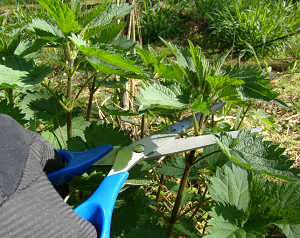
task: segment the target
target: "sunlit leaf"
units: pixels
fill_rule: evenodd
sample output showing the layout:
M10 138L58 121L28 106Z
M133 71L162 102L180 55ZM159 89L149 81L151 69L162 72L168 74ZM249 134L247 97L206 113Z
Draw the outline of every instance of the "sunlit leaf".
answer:
M300 177L298 176L300 169L290 168L294 161L290 160L288 156L283 155L284 149L278 147L278 145L271 145L271 142L262 140L262 137L257 137L257 133L253 133L249 130L241 130L239 133L237 138L234 140L230 134L223 133L219 136L216 136L215 140L221 148L224 153L234 162L252 170L286 180L292 182L299 181Z

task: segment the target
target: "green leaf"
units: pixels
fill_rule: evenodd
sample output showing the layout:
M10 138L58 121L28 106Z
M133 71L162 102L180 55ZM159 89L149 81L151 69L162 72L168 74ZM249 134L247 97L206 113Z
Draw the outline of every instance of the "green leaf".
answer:
M182 97L184 93L180 87L179 85L175 85L175 83L172 87L168 87L161 84L155 83L149 84L151 83L145 83L143 88L140 89L141 95L137 96L137 101L140 106L139 110L143 110L148 109L155 110L156 108L167 109L171 109L184 110L188 108L188 102Z
M216 172L216 176L210 177L209 179L213 185L209 184L209 191L213 199L223 204L224 205L228 204L236 206L239 209L245 209L249 202L249 195L248 178L246 170L238 169L233 163L231 167L225 166L224 170L217 168Z
M262 120L269 125L275 128L276 128L275 124L275 120L262 109L258 109L255 113L254 111L255 116Z
M172 176L176 178L182 178L183 173L185 168L185 160L183 156L172 156L170 162L169 160L167 164L162 164L161 168L158 168L159 172L159 174L162 174ZM195 179L199 177L197 173L197 170L193 167L192 167L189 174L189 179Z
M213 90L213 93L216 94L221 94L223 98L224 96L224 90L230 87L236 87L241 85L245 82L242 80L237 79L239 78L229 78L229 75L222 76L224 75L213 76L207 75L207 77L206 78L210 85ZM227 94L229 93L226 93L226 96L232 96ZM235 92L237 91L233 91L231 92Z
M73 14L73 15L78 16L78 21L80 25L84 28L85 28L89 29L88 25L97 19L101 13L102 14L104 12L108 2L106 2L97 6L84 11L81 11L80 6L80 1L78 1L77 5ZM72 10L74 9L72 6Z
M46 40L58 42L62 42L62 40L64 36L62 32L58 27L57 25L52 25L48 23L44 20L40 19L33 19L31 23L29 23L27 29L35 33L35 35L36 35L45 39Z
M138 66L134 66L135 62L127 59L121 55L119 54L115 54L109 51L107 51L100 49L95 49L91 47L87 47L83 45L77 45L80 51L84 53L89 56L94 56L102 60L107 63L114 65L122 69L130 71L137 73L142 74L142 68Z
M73 151L79 152L87 150L86 149L86 145L84 141L81 137L77 136L75 136L77 137L69 138L67 142L67 146L68 150Z
M64 109L53 96L46 99L44 98L37 99L33 101L30 102L29 107L34 111L36 111L36 115L37 119L40 119L45 122L52 121L54 121L55 117L57 117L61 115L65 115L65 113L66 113Z
M192 105L191 109L194 111L200 112L204 114L209 114L209 111L207 107L207 102L205 101L203 101L203 95L199 95L194 99L194 103Z
M125 69L125 70L119 67L112 64L106 63L95 57L92 57L87 59L96 70L102 73L106 74L110 74L118 75L123 77L143 79L148 78L143 75L137 74L135 72L128 70Z
M18 122L19 124L23 125L28 122L26 119L24 119L25 114L21 113L21 109L19 107L15 107L13 104L8 104L7 100L5 99L0 102L0 113L8 115Z
M121 18L122 18L129 14L136 6L136 4L132 4L132 5L122 3L118 6L115 4L108 5L108 6L104 12L92 21L91 27L99 27L110 24Z
M21 37L20 31L19 31L14 34L7 34L3 32L0 32L0 57L4 56L8 56L13 55L15 50L19 44L21 39L20 37Z
M212 210L209 214L214 218L208 221L212 227L207 228L211 234L207 237L217 237L223 233L228 235L235 234L237 230L242 230L248 235L243 237L264 237L268 232L268 226L275 224L282 228L285 227L287 233L292 232L287 225L296 225L292 228L297 232L297 225L300 224L300 203L299 199L300 193L300 185L296 183L279 183L271 182L265 179L261 179L260 176L253 173L231 163L225 166L223 171L218 168L216 176L210 178L212 183L209 187L209 192L214 200L219 202Z
M290 168L294 161L290 160L288 156L282 155L284 149L278 147L278 145L271 145L271 142L262 140L262 137L257 137L257 133L253 133L249 130L244 130L244 129L239 132L237 139L233 139L230 134L223 133L219 136L215 136L215 140L221 148L224 153L234 162L243 166L249 169L265 174L269 175L292 182L299 181L299 175L300 169Z
M190 238L198 238L199 236L197 231L193 225L188 223L183 219L180 219L178 224L177 221L174 227L174 230L185 235Z
M270 86L268 86L270 79L265 75L263 73L258 67L245 65L241 66L237 63L233 68L229 67L227 70L227 74L228 74L230 78L237 78L246 82L238 88L240 92L245 98L249 100L253 99L260 100L270 103L274 102L275 103L283 107L289 107L285 103L278 99L277 98L280 94L272 90L273 88Z
M72 32L76 32L80 30L81 30L81 28L78 23L75 19L75 17L70 9L67 4L63 4L60 0L37 0L55 19L60 29L65 36L69 35Z
M151 222L148 222L141 225L140 225L136 228L131 230L131 232L125 237L130 238L141 238L141 236L144 238L163 237L165 237L166 231L159 225L155 225Z
M45 77L51 72L51 68L43 65L39 66L35 65L33 60L26 61L25 59L17 56L12 56L8 57L4 57L0 59L0 87L4 88L25 87L37 84L44 80Z
M111 237L115 237L123 233L128 234L134 229L131 228L139 227L142 223L143 220L147 223L153 215L154 211L146 206L144 202L144 198L145 196L141 190L140 192L139 187L135 186L127 188L124 192L120 193L116 202L112 218L111 231ZM146 215L148 219L146 220L141 218Z
M22 113L25 113L25 117L28 121L30 118L34 118L34 116L35 112L29 106L32 101L43 99L47 100L48 99L52 96L48 91L43 90L35 91L31 91L27 90L25 95L18 104L19 104L19 106L22 111Z
M84 39L88 38L91 42L93 45L101 43L106 44L110 44L115 42L118 36L120 39L128 39L120 34L125 26L126 26L126 23L117 23L119 24L115 24L101 27L93 28L87 30L84 35ZM125 48L131 45L129 45L124 42L124 48ZM122 48L121 44L120 46L119 44L120 48Z
M125 135L124 136L124 131L122 131L117 127L113 128L113 124L101 124L93 122L92 122L90 126L84 131L85 138L87 142L93 145L93 147L94 147L105 144L110 144L114 146L125 146L130 144L132 142L129 140L129 136Z
M294 225L290 225L286 224L284 225L280 224L276 225L279 227L286 236L288 238L296 238L300 237L300 224Z
M39 38L33 41L31 41L21 42L15 51L15 54L18 55L22 57L27 56L27 58L29 54L38 52L39 51L48 43L49 43L49 40L41 38Z
M120 81L115 78L104 81L101 85L101 87L114 88L124 88L126 84L126 83L130 80L124 77L121 77Z
M207 163L211 170L215 173L217 168L217 167L221 167L229 161L228 157L222 152L219 153L216 153L212 155L211 155L203 160L204 162L202 163ZM220 150L220 148L218 145L214 145L214 146L205 147L203 150L203 156L204 156L218 150ZM202 157L201 154L200 156Z
M139 112L135 112L131 110L126 110L116 109L108 108L104 106L102 106L101 109L106 112L112 115L128 116L139 116L140 114Z
M259 218L263 219L265 224L300 224L300 203L299 199L300 193L300 185L295 183L280 183L270 182L264 179L260 179L258 176L254 176L251 180L250 187L250 197L251 197L248 209L248 213L250 218L255 219Z
M47 130L42 132L41 135L55 147L55 148L60 149L65 149L61 133L60 132L59 128L54 129L56 130ZM72 129L73 135L74 137L78 136L84 139L84 135L83 131L90 125L90 122L87 122L84 117L77 117L72 119ZM67 139L67 125L65 125L60 128L62 132L65 142Z

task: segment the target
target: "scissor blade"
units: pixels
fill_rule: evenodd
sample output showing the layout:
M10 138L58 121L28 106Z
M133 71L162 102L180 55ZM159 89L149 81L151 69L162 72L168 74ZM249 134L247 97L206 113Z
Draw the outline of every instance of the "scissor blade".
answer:
M216 145L216 142L210 139L214 138L214 134L209 134L211 135L206 135L194 137L185 138L181 138L167 142L161 146L158 147L157 150L150 154L144 156L143 159L147 159L165 156L168 155L172 155L180 153L197 149L204 148L208 146ZM93 164L93 166L109 166L113 165L116 159L117 154L121 148L115 148L100 160ZM240 131L232 131L227 134L231 134L233 138L236 138L239 132ZM263 130L260 128L251 129L251 132L259 132Z
M167 143L160 147L153 153L151 155L145 156L145 159L160 157L168 155L172 155L180 153L197 149L203 148L217 144L216 142L211 139L213 139L215 134L210 134L208 135L199 136L193 137L183 138L177 139L169 143ZM235 139L238 135L239 131L233 131L229 132L226 133L230 134ZM252 131L250 132L259 132L263 130L260 128L255 128L250 130Z

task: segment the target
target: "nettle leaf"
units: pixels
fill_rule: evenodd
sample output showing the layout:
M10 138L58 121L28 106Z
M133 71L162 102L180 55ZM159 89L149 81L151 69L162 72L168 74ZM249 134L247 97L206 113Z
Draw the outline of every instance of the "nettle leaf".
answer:
M272 142L268 141L262 141L263 137L257 137L257 133L251 133L251 131L242 129L239 133L237 138L234 140L230 134L222 133L219 137L217 134L215 140L222 150L227 156L230 159L234 162L247 168L261 173L269 175L292 182L299 181L299 175L300 170L295 168L290 168L294 161L290 160L288 156L282 155L285 149L281 148L278 148L278 145L271 145Z
M167 231L160 226L161 225L156 225L151 222L148 222L141 225L140 225L136 228L131 230L131 232L125 237L130 238L140 238L141 236L144 238L163 237L165 237L166 232Z
M98 71L102 73L108 74L112 74L117 75L124 77L133 78L143 79L148 78L143 75L137 74L135 72L128 70L125 69L125 70L119 67L109 63L104 62L101 60L95 57L92 57L87 59L92 66Z
M148 109L154 110L158 108L163 109L169 109L186 110L188 107L188 102L182 98L184 93L180 87L179 85L173 85L172 90L168 87L161 84L155 83L144 83L144 87L140 89L141 95L137 96L137 101L140 106L139 110L143 110Z
M94 147L105 144L110 144L116 146L125 146L130 144L132 142L129 140L129 136L125 135L124 136L124 131L121 131L120 128L116 127L114 128L112 124L107 124L105 123L103 124L92 122L90 126L84 131L85 138L87 142L93 145Z
M161 168L158 168L159 174L162 174L172 176L176 178L182 178L183 173L185 168L185 158L182 156L172 156L170 161L167 162L167 164L162 164ZM192 167L189 174L189 179L195 179L199 177L197 172L196 168Z
M226 76L221 75L215 76L209 76L208 74L206 78L210 85L213 90L211 91L215 94L219 94L222 95L223 98L226 94L226 96L230 96L232 95L228 95L228 89L226 93L225 91L224 93L225 89L239 86L243 84L245 82L242 80L237 79L239 78L229 78L229 75L224 75ZM230 91L235 93L237 92L235 91Z
M103 44L110 44L114 42L118 39L125 39L127 40L127 38L121 35L120 34L125 26L126 26L126 23L116 23L114 24L101 27L90 28L86 30L84 35L84 39L88 38L90 42L94 45L102 43ZM127 47L132 47L135 45L131 46L124 40L124 42L119 42L118 48L123 50ZM122 47L122 43L124 43L124 47Z
M25 59L18 56L11 56L7 57L0 58L0 87L5 88L24 87L37 84L44 80L45 76L50 72L51 72L51 68L46 66L36 66L33 60L26 61Z
M84 11L80 11L80 1L78 1L78 9L77 14L73 14L77 16L78 16L78 21L79 23L83 28L87 26L96 19L99 15L105 11L106 7L108 2L106 2L102 4L97 5L97 6Z
M296 238L300 237L300 224L294 225L290 225L284 224L286 225L278 224L277 225L282 231L286 236L288 238Z
M263 109L258 109L255 113L254 111L255 116L263 121L267 124L275 128L276 128L275 123L275 121L272 116L268 115Z
M112 88L124 88L126 84L126 83L130 80L124 77L121 77L120 81L115 78L104 81L101 85L101 87Z
M176 221L175 227L174 225L174 230L185 235L190 238L199 238L199 235L196 229L193 225L186 222L186 219L180 219L178 223Z
M223 204L224 205L228 204L236 206L238 209L242 209L246 208L249 202L249 192L247 172L246 170L238 169L233 163L231 167L225 166L224 170L217 168L216 172L216 176L210 177L209 178L213 185L209 184L209 191L213 199Z
M137 186L133 186L128 188L124 191L120 193L116 202L114 210L112 217L111 230L111 237L115 237L123 233L128 234L130 233L132 229L140 226L142 222L141 217L147 214L148 219L145 223L150 220L154 213L154 211L146 206L144 202L144 198L145 196L141 190Z
M62 32L57 25L52 25L46 22L45 20L41 19L33 19L31 23L29 23L27 29L35 33L35 35L36 35L45 39L57 42L61 42L64 36Z
M78 23L79 22L75 21L75 17L70 9L67 4L63 4L60 0L37 0L55 19L60 29L65 36L69 35L70 32L76 32L80 30L81 30L81 28Z
M101 109L106 112L110 114L111 115L129 116L139 116L140 114L139 112L135 112L131 110L124 110L112 108L108 108L104 106L102 106Z
M209 214L214 218L208 221L212 227L207 228L211 234L207 237L217 237L222 234L234 234L239 230L248 235L243 237L264 237L268 232L268 227L273 224L279 225L295 225L295 230L298 229L296 225L300 224L300 203L299 199L300 193L300 185L296 183L279 183L271 182L265 179L261 179L259 175L254 175L254 173L232 163L225 166L223 171L218 168L215 176L210 178L212 183L209 187L209 192L214 200L218 203ZM288 233L290 228L286 227Z
M15 51L15 54L18 55L22 57L27 56L27 58L29 54L38 52L39 51L47 44L50 42L48 39L38 38L37 40L31 41L21 42L18 46Z
M77 45L80 51L84 53L89 56L94 56L102 60L107 63L114 65L124 70L126 70L141 74L142 74L142 69L140 66L136 66L134 61L129 60L119 54L115 54L109 51L107 51L100 49L95 49L91 47L87 47L83 45Z
M270 86L268 86L270 79L265 75L263 73L258 67L245 65L241 66L237 63L233 68L229 67L227 70L227 73L231 79L236 77L245 82L238 88L240 93L242 94L244 98L251 100L252 99L261 100L270 103L274 102L279 105L285 107L289 107L285 103L278 99L279 93L271 90L274 89Z
M242 210L238 210L235 206L225 205L227 206L222 205L211 208L213 209L209 213L213 218L208 222L211 226L208 227L207 230L210 234L204 237L209 238L218 238L222 237L227 238L237 237L246 238L250 237L257 238L264 238L267 233L266 229L261 228L262 225L258 226L254 226L248 230L244 228L242 224L245 220L246 216L245 212Z
M132 4L132 5L122 3L118 5L114 4L112 4L108 5L108 6L104 12L92 21L92 26L94 27L98 27L110 24L118 19L122 18L129 14L136 6L136 4Z
M7 34L3 32L0 32L0 56L7 56L12 55L19 44L20 42L20 38L21 36L20 31L19 31L14 34Z
M300 224L300 203L299 199L300 193L300 185L295 183L279 183L271 182L265 179L261 179L257 176L251 177L250 189L250 200L248 210L249 217L253 219L260 217L264 220L265 224Z
M27 90L25 95L18 104L19 104L20 108L22 111L22 113L25 113L25 117L28 121L30 118L34 118L35 111L30 108L29 106L32 101L43 99L47 100L47 99L51 98L52 95L47 91L46 90L32 91Z
M218 153L216 153L204 159L202 163L206 168L207 164L215 174L217 167L221 167L229 161L228 157L222 152ZM214 145L214 146L205 147L203 150L203 156L204 156L218 150L220 150L220 148L218 145ZM200 161L200 168L202 168L201 163ZM202 156L200 153L199 155L202 157Z
M200 112L204 114L209 114L208 104L210 104L209 102L204 100L203 97L203 95L199 95L194 99L194 103L192 105L191 109L194 111Z
M56 148L59 149L65 149L65 147L63 139L63 137L66 142L67 138L67 125L65 125L60 128L61 129L57 128L54 130L46 130L41 133L42 136ZM84 134L83 132L90 124L90 122L87 122L84 117L78 117L72 119L72 129L73 135L74 137L78 136L79 137L84 138ZM60 130L62 131L62 135L61 136Z
M9 115L11 117L16 120L19 124L23 125L27 123L28 121L24 118L25 116L25 114L21 113L21 109L18 107L16 107L12 104L8 104L8 101L5 99L0 102L0 113L3 114Z
M31 101L28 106L34 111L36 111L36 115L37 119L41 119L41 120L46 122L50 121L54 121L54 118L60 115L62 115L66 113L64 109L61 104L58 103L57 99L52 96L46 99L47 98L42 98Z

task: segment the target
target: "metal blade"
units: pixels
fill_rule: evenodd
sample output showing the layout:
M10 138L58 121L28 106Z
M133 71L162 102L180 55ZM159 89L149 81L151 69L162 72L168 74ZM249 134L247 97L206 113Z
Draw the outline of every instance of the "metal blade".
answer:
M194 120L192 116L191 116L173 124L142 139L118 151L114 150L108 154L105 158L102 158L100 163L111 161L114 156L116 159L110 172L108 175L112 175L120 172L127 171L137 163L141 160L152 154L156 151L163 145L167 143L171 143L173 141L178 137L194 126ZM223 102L213 107L212 114L221 109L227 103ZM200 121L201 113L197 113L195 116L197 121Z
M206 135L194 137L175 139L177 140L166 141L165 144L158 146L157 149L153 151L153 153L147 155L143 155L143 159L147 159L169 155L177 154L180 153L210 146L214 145L217 143L211 139L215 136L212 134L209 135ZM122 148L120 147L116 147L100 160L93 164L92 166L110 166L114 164L118 153ZM227 132L235 139L240 131ZM251 132L259 132L263 130L260 128L251 129Z

